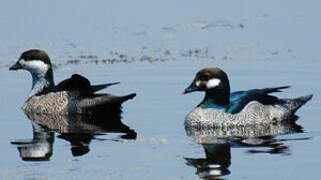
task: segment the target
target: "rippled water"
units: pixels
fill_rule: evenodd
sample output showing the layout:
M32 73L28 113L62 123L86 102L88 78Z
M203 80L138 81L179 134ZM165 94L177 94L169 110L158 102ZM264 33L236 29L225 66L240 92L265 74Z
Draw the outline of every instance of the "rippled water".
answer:
M321 15L318 9L321 4L317 1L307 4L300 1L276 1L258 2L249 0L240 2L228 1L188 1L160 1L156 2L142 1L76 1L65 2L61 1L4 1L3 9L0 13L0 87L1 96L0 139L1 154L0 171L0 179L94 179L194 179L215 176L230 179L317 179L320 165L321 122L318 115L321 105L319 96L321 75L319 26L318 22ZM122 122L133 130L129 132L114 132L106 131L79 133L61 133L54 131L43 131L39 126L34 132L31 122L21 109L31 85L30 75L23 71L9 72L8 67L16 61L22 51L31 48L40 48L47 51L55 65L55 79L57 83L75 73L85 75L93 84L118 81L122 84L101 91L121 95L136 92L137 97L123 104ZM203 93L181 95L181 91L191 82L194 75L199 69L208 66L219 66L228 73L232 91L291 84L292 88L278 94L281 97L293 97L313 93L313 99L298 111L299 118L297 124L257 128L260 137L244 138L237 134L231 138L216 137L229 131L225 130L199 131L185 131L183 124L186 114L201 101ZM37 152L46 152L42 159L28 159L24 158L28 149L42 150ZM237 132L256 134L251 129L241 129Z

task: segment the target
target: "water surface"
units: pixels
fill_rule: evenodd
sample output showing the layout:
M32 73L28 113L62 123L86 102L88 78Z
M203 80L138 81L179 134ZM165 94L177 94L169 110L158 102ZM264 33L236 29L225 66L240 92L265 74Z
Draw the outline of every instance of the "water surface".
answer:
M151 2L147 1L93 1L53 1L4 1L0 15L1 34L0 39L0 87L1 97L0 137L1 150L0 179L73 179L196 179L205 175L198 166L193 166L193 160L207 161L211 157L209 152L213 151L226 158L222 178L233 179L290 179L317 178L320 165L321 123L318 114L321 109L319 93L321 80L320 43L318 22L321 16L319 12L320 2L314 0L308 4L300 1L276 1L258 2L250 0L241 2L227 1L180 1L176 2L168 1ZM85 76L94 84L119 81L121 84L102 91L121 95L136 92L138 97L123 104L122 122L137 132L137 137L129 139L121 137L124 133L103 132L83 141L89 152L74 154L72 148L77 146L60 133L52 132L40 137L48 137L52 145L52 153L46 161L23 161L16 146L11 142L31 142L34 136L31 122L23 112L21 106L28 94L31 83L31 76L23 71L9 72L8 67L15 62L22 52L31 48L40 48L46 50L55 65L55 79L57 83L75 73ZM198 70L208 66L218 66L229 74L232 91L291 84L292 88L278 94L281 97L294 97L314 93L313 99L298 111L299 118L296 124L302 127L299 131L263 138L260 145L248 145L259 140L235 139L228 144L220 142L202 143L186 134L183 122L186 115L201 101L203 93L194 93L182 96L181 91L189 85Z

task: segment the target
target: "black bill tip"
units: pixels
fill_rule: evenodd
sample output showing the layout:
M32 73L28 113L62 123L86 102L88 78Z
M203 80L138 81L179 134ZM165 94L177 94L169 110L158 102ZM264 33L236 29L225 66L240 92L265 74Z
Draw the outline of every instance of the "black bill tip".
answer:
M17 62L16 64L12 65L9 69L10 71L14 70L18 70L22 68L22 66Z

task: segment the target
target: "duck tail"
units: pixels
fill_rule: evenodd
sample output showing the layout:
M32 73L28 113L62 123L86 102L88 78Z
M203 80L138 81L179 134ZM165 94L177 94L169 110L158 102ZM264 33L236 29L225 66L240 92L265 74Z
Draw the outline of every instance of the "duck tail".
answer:
M93 93L97 91L101 90L110 86L120 84L120 82L113 82L115 83L110 83L97 85L93 85L91 88L91 93Z
M136 93L131 93L133 94L129 94L121 97L121 102L124 102L130 99L133 99L136 95Z
M310 100L312 99L313 95L314 94L308 94L310 95L303 96L297 97L299 98L291 99L287 99L286 101L290 111L294 114L298 109Z
M275 87L262 89L266 95L267 94L277 92L282 92L281 89L286 89L291 87L289 86L281 86L279 87Z

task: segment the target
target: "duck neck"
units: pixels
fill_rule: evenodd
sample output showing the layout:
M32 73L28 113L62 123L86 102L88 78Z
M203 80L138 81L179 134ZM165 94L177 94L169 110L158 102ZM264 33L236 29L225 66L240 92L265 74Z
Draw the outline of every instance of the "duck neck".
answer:
M32 86L31 91L29 95L29 98L40 93L45 90L49 88L55 87L54 86L53 72L51 68L50 68L45 72L31 72L32 78Z
M216 90L206 91L206 93L204 99L201 104L201 107L203 104L203 107L219 107L223 108L227 107L230 103L230 91L228 90L229 91L219 90L220 89Z

